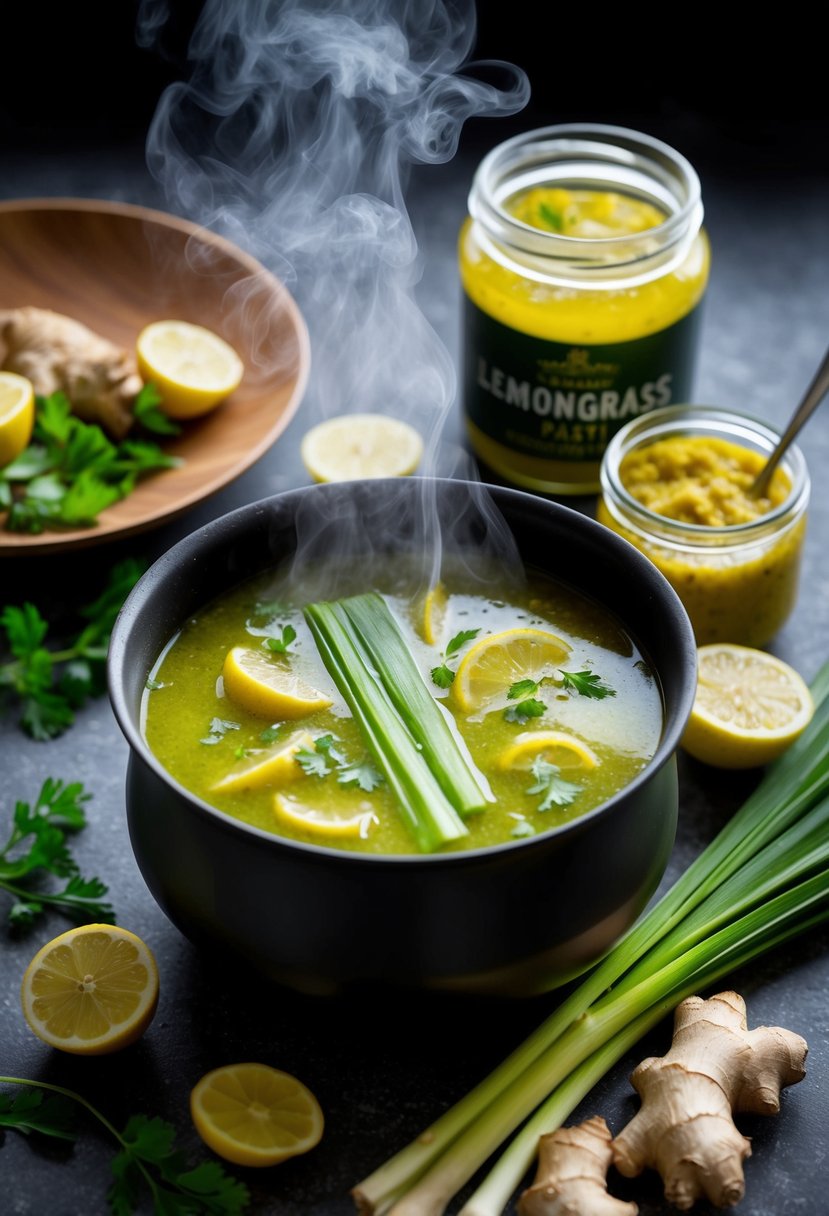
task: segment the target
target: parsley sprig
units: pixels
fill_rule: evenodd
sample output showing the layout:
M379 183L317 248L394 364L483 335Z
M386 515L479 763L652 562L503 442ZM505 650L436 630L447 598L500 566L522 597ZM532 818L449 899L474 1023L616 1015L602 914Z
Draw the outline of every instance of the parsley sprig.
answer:
M455 679L455 671L448 666L447 660L455 656L467 642L474 640L480 632L479 628L457 632L450 640L441 656L443 660L441 664L431 669L431 679L436 686L443 689L449 688Z
M507 695L509 699L519 702L505 709L504 717L508 721L523 724L529 719L542 716L545 712L547 707L543 701L535 697L541 682L527 678L513 684L509 689Z
M533 796L540 794L544 796L536 809L540 812L546 812L554 806L564 807L572 803L583 789L579 784L567 781L561 777L559 767L539 757L534 762L531 770L536 782L525 790L527 794Z
M0 1093L0 1128L10 1128L26 1134L33 1132L66 1140L76 1140L73 1104L79 1104L100 1123L120 1146L111 1164L114 1181L107 1195L111 1216L132 1216L141 1206L144 1195L149 1191L156 1216L238 1216L247 1209L250 1199L248 1188L229 1174L216 1161L206 1161L190 1169L182 1152L175 1148L175 1127L158 1117L132 1115L121 1133L89 1100L74 1091L49 1083L14 1077L0 1076L2 1084L29 1087L16 1096ZM44 1099L38 1091L46 1091L55 1096Z
M561 670L560 674L562 678L562 685L564 689L573 691L582 696L599 700L607 697L616 695L616 690L606 684L599 675L588 670L577 672L569 672Z
M182 461L165 453L155 442L133 437L115 445L99 425L87 423L72 413L71 403L62 392L38 398L33 440L19 456L0 471L0 511L6 511L5 528L11 531L38 534L50 527L93 527L100 512L131 493L140 477L155 471L175 467ZM152 386L146 386L135 402L139 422L158 431L160 413L155 407L159 399Z
M110 634L123 601L143 571L143 565L134 559L127 559L114 566L102 594L79 612L86 622L75 638L63 650L50 650L44 645L49 625L36 606L28 602L20 606L6 606L0 614L0 625L12 658L0 666L0 695L20 705L20 726L35 739L48 740L61 734L74 720L75 712L89 698L105 691L105 663Z
M297 636L296 630L290 623L280 627L280 634L266 637L264 645L273 653L284 654L288 652L290 646L295 640Z
M359 761L349 761L335 745L335 737L330 733L314 739L314 750L304 748L297 751L295 759L306 775L324 778L336 770L338 783L345 785L353 784L365 792L370 792L383 783L384 779L381 773L365 758Z
M114 922L114 913L110 904L101 898L107 893L107 886L98 878L83 879L67 845L67 833L77 831L87 825L84 806L90 797L81 783L68 784L48 777L44 783L33 805L20 801L15 804L10 835L0 851L0 887L15 898L7 917L15 928L28 928L48 906L56 909L78 922ZM66 880L62 889L50 891L40 885L46 875L53 875Z

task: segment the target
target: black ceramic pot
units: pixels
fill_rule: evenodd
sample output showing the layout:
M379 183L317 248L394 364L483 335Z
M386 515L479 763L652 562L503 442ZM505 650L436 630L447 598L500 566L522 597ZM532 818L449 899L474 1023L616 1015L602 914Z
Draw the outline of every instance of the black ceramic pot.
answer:
M406 480L312 486L249 505L197 530L157 561L130 594L113 632L109 663L110 692L117 719L132 749L126 785L129 829L138 864L153 895L174 923L194 941L224 947L281 981L308 990L328 990L354 982L379 982L524 994L538 991L581 970L631 924L659 882L674 841L678 802L674 752L694 699L696 651L687 615L666 580L641 554L614 534L572 510L530 495L501 488L490 489L526 565L559 577L608 607L621 619L650 661L663 690L666 723L656 756L626 789L582 818L539 836L472 852L425 856L364 856L286 840L246 826L188 792L160 766L141 736L140 707L146 678L164 645L194 611L241 581L291 558L311 515L320 519L311 548L321 552L399 552L418 543L424 490L443 521L466 519L464 545L485 543L489 532L468 504L482 489L459 482Z

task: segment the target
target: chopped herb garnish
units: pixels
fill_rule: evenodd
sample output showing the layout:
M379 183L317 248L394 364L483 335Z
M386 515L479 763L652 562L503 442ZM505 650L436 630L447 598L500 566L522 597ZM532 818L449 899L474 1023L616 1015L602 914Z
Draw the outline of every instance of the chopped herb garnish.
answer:
M199 741L205 745L214 745L219 743L229 731L241 729L240 723L215 717L211 719L207 735Z
M516 838L523 838L535 835L535 830L531 824L525 820L520 820L510 832L511 837Z
M538 211L541 218L548 227L557 232L563 232L564 220L562 213L555 210L545 202L539 204Z
M517 704L507 708L504 713L505 719L510 722L523 724L530 719L543 716L548 706L542 701L531 697L523 700Z
M509 689L507 695L509 699L513 700L517 699L519 700L534 696L539 687L539 682L529 679L523 679L513 684Z
M342 785L355 784L363 791L370 792L383 783L384 779L381 773L367 760L360 763L351 764L341 768L338 773L337 780Z
M559 767L548 762L541 758L534 760L531 771L535 779L535 784L525 790L528 795L545 795L537 808L539 812L547 812L553 805L562 807L571 804L582 791L581 785L561 779Z
M260 734L260 741L266 744L270 744L276 741L280 733L280 726L274 724L264 729Z
M439 665L431 669L430 675L433 683L438 687L444 689L449 688L454 681L455 673L447 664L446 659L450 658L457 654L466 643L473 640L479 635L481 629L462 630L451 638L441 657L445 660Z
M234 752L234 756L237 760L241 760L247 757L251 750L243 745L239 745Z
M339 765L346 763L344 756L335 745L336 740L334 735L329 733L317 737L314 742L314 746L316 751L323 755L333 763Z
M306 775L324 778L332 771L327 765L325 755L317 751L303 748L296 752L294 758Z
M135 400L133 407L133 415L137 423L145 430L158 434L169 436L174 436L181 433L182 427L159 408L163 399L155 385L148 383L142 387Z
M564 689L572 690L583 696L595 699L603 699L607 697L616 695L615 690L603 682L600 676L588 670L577 672L568 672L561 670L561 674Z
M265 644L273 653L286 653L291 643L295 640L297 636L295 628L292 625L288 624L281 628L281 634L279 637L275 636L270 636L265 639Z

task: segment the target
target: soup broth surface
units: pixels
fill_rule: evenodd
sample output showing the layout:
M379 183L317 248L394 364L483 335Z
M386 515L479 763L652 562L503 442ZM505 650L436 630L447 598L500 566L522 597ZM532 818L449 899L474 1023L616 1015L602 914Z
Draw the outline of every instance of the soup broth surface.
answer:
M495 801L466 819L469 835L441 851L467 850L530 837L583 815L628 784L653 756L662 731L662 701L657 682L633 640L609 612L566 587L545 577L476 579L462 574L443 578L431 608L435 644L424 640L425 595L410 595L398 584L384 593L427 685L450 713L473 761L488 781ZM358 726L324 666L301 610L305 599L285 579L271 574L235 588L190 619L161 655L149 679L143 709L144 730L149 747L176 780L208 803L256 828L315 845L378 854L415 854L417 848L385 781L370 790L339 780L348 767L365 763L376 770ZM448 642L461 631L480 631L445 662L451 671L487 636L529 628L553 633L571 648L561 667L569 673L589 672L613 695L593 696L565 687L560 670L551 666L531 698L544 706L541 714L518 721L508 688L474 713L463 712L453 690L436 687L429 673L443 662ZM263 651L269 662L296 675L332 700L331 706L294 721L274 722L248 712L226 695L221 674L226 655L233 646ZM321 740L319 774L294 763L288 779L232 793L213 788L230 773L271 753L299 730L307 730L315 741ZM550 774L533 739L514 763L505 762L516 743L539 732L558 732L572 742L569 763ZM313 816L310 826L286 822L274 809L279 795ZM361 819L359 835L325 830L328 816ZM268 638L282 639L287 625L297 633L283 654L270 652ZM328 598L353 593L338 584ZM317 578L313 599L327 598Z

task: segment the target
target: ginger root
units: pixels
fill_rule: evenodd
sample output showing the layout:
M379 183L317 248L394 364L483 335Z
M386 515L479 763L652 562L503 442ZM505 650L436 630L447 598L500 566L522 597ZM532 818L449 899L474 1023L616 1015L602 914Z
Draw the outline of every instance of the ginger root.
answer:
M51 311L33 307L23 307L0 312L0 369L17 373L30 380L36 394L47 396L56 391L64 391L70 402L74 413L87 422L99 423L114 439L122 440L132 424L132 405L142 386L134 356L73 319Z
M663 1178L666 1199L682 1210L689 1210L697 1199L704 1197L723 1208L738 1203L744 1195L743 1161L751 1154L750 1142L734 1126L731 1112L778 1113L781 1088L802 1080L808 1044L798 1035L778 1027L747 1028L745 1001L735 992L725 992L706 1000L694 996L685 1000L676 1009L673 1043L666 1057L645 1059L630 1077L643 1102L640 1111L612 1143L613 1162L624 1176L635 1177L648 1165L657 1169Z
M606 1173L612 1158L611 1134L603 1117L595 1117L577 1126L562 1128L540 1138L538 1171L533 1185L522 1194L518 1206L519 1216L637 1216L637 1204L624 1202L609 1195L606 1189Z

